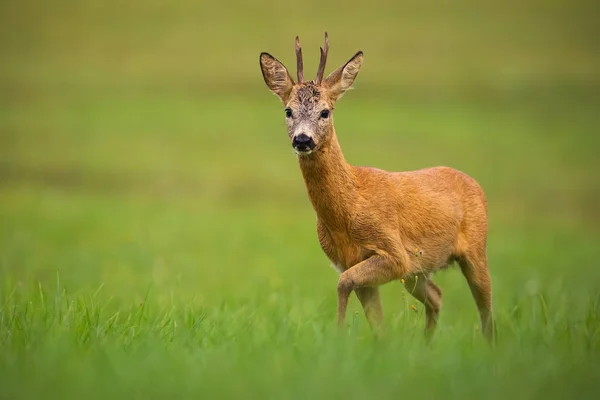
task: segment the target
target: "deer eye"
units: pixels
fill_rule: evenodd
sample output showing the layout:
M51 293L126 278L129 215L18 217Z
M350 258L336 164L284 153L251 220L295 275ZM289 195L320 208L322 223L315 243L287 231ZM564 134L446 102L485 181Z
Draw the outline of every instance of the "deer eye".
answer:
M285 110L285 114L287 118L291 118L292 116L292 110L290 108L286 108Z
M320 117L324 119L327 119L329 117L330 111L328 110L325 110L321 111Z

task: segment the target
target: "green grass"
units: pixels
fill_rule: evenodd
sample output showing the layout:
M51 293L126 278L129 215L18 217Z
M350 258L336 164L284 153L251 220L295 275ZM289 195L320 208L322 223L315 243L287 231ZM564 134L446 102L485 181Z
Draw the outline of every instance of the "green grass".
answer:
M492 7L468 0L450 8L413 2L340 5L310 1L304 5L311 18L296 18L286 3L205 4L182 0L162 5L158 2L30 1L0 5L0 284L0 398L331 398L596 398L600 368L599 159L600 53L593 39L599 35L593 2L510 2ZM323 30L329 30L331 46L328 72L362 48L366 60L355 86L335 107L336 128L348 162L397 171L445 164L468 172L484 186L490 213L489 255L498 343L491 349L481 337L475 306L459 269L451 268L434 276L444 300L438 331L429 345L423 339L424 309L395 282L382 287L386 334L380 341L373 339L356 298L351 299L347 329L335 330L337 276L318 246L314 215L285 132L281 105L262 83L257 54L267 50L293 69L293 38L299 33L304 46L306 74L315 69Z
M44 393L53 393L56 397L115 396L143 398L179 395L221 397L283 397L292 398L346 396L359 398L370 395L389 397L412 394L425 398L455 396L504 398L508 396L561 398L587 394L592 399L597 369L588 367L597 362L600 303L599 298L575 312L567 308L569 297L554 301L542 294L530 295L511 304L512 309L498 312L499 344L495 349L489 349L466 319L445 323L437 340L430 346L425 345L421 336L422 315L409 309L405 300L397 301L397 309L389 320L389 335L377 343L364 331L360 317L355 316L347 333L338 334L332 330L325 304L317 304L296 293L274 289L245 299L233 300L231 295L218 306L204 307L185 302L176 296L159 302L151 287L141 302L117 309L98 291L86 295L72 296L58 284L52 293L33 287L23 299L14 294L7 300L1 322L3 347L12 349L3 355L4 376L3 393L7 398L39 397Z

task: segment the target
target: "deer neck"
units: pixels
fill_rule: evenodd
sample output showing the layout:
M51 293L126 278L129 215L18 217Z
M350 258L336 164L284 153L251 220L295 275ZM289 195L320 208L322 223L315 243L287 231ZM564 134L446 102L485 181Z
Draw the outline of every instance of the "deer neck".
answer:
M356 197L356 183L353 168L346 162L334 130L327 141L314 153L307 156L299 156L299 164L303 175L309 198L320 220L332 229L342 229L346 227L346 222L349 216L351 207Z

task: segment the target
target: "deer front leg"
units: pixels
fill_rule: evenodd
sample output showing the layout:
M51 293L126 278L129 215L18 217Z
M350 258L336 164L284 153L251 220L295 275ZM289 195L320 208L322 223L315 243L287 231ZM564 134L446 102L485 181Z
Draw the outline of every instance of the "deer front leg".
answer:
M338 327L342 327L345 322L347 306L349 296L353 290L366 287L375 288L392 280L398 278L393 264L390 259L379 255L375 255L359 263L342 273L339 278L337 290L338 292L338 312L337 317L338 323ZM368 319L372 306L370 303L369 307L365 307L365 311ZM381 308L379 304L379 310L375 307L376 314L381 312ZM381 319L374 315L372 316L376 319ZM375 297L379 300L379 295Z
M383 311L378 287L359 287L354 290L361 303L371 330L379 336L383 333L382 325L383 321Z

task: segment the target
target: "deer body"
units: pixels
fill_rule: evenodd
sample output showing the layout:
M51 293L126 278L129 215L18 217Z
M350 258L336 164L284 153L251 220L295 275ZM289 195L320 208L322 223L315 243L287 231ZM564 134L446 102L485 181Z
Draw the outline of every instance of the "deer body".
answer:
M351 292L355 291L365 311L369 323L376 329L380 328L383 316L378 286L393 280L401 280L409 292L426 306L426 332L433 333L441 306L441 290L429 279L432 273L457 260L469 284L480 314L484 334L491 339L493 331L491 309L491 284L487 267L486 249L487 227L487 207L484 193L475 180L463 173L448 167L441 167L405 172L390 172L368 167L354 167L346 162L337 138L330 113L336 100L351 86L362 62L362 52L357 53L351 60L322 81L328 44L326 36L325 50L321 49L321 63L316 81L303 82L301 50L296 41L300 82L296 85L283 65L266 53L261 54L261 66L266 83L285 103L289 134L296 151L309 198L317 216L317 231L321 248L340 273L338 284L338 325L344 325L348 298Z

